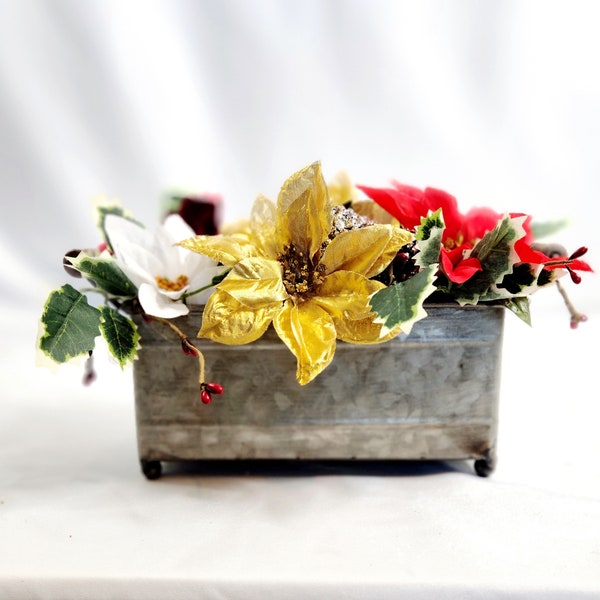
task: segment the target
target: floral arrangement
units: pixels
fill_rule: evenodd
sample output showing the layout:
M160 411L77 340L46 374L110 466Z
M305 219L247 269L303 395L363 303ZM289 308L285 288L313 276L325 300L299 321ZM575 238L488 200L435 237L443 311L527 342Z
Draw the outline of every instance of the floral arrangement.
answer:
M131 316L135 313L172 329L179 338L184 352L199 357L201 400L206 403L224 390L220 384L205 381L203 356L175 320L188 313L190 304L204 305L200 337L231 345L251 343L272 327L297 360L296 381L306 385L333 361L337 340L358 344L382 343L401 333L409 333L414 323L427 316L427 302L439 301L470 305L482 303L501 304L530 324L529 296L555 282L566 301L574 328L587 317L574 309L558 279L567 273L574 284L581 283L579 272L593 270L580 258L588 251L584 246L570 254L559 246L541 245L534 240L545 229L533 227L531 216L518 213L500 214L486 207L460 213L455 197L434 188L422 190L394 182L388 189L354 185L343 173L327 185L317 161L286 179L275 203L261 194L255 201L249 218L218 233L215 225L205 228L189 204L177 206L154 233L146 229L116 203L98 206L98 225L103 240L97 249L71 252L64 258L67 270L92 284L80 291L68 284L51 293L42 313L39 349L58 364L79 356L87 356L86 380L92 379L91 359L97 336L102 336L121 367L136 357L141 339ZM87 301L90 293L98 294L104 302L96 307ZM197 206L205 210L209 202L199 202Z

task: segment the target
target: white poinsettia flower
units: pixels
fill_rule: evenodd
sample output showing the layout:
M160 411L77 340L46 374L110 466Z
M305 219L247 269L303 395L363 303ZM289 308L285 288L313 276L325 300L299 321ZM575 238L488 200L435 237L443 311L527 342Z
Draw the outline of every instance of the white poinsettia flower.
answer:
M114 253L113 258L138 289L138 299L143 309L148 315L166 318L173 318L185 315L190 311L183 301L184 295L209 285L214 277L223 271L223 267L207 257L174 244L194 236L194 232L179 215L170 215L157 230L153 232L130 220L114 215L107 215L105 221L105 229ZM210 288L202 292L186 297L186 303L204 304L214 289Z

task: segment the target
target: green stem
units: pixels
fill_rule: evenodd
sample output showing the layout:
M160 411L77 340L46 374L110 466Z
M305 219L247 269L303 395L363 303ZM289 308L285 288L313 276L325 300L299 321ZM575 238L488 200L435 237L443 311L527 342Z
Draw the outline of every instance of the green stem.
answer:
M190 292L185 293L181 296L181 300L184 301L189 297L195 295L204 291L214 286L214 285L211 281L211 283Z
M212 278L210 283L200 288L190 292L185 293L181 296L181 300L185 302L186 299L191 296L202 292L206 290L219 284L227 275L230 271L230 269L226 269L225 271L217 275Z

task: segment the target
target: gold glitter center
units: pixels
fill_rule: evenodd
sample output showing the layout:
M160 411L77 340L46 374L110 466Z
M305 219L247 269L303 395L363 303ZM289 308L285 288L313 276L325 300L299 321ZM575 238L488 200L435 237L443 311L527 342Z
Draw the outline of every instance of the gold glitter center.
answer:
M284 252L277 257L283 268L283 282L287 292L291 295L299 299L306 299L315 295L319 286L323 283L324 279L323 274L325 267L317 261L314 262L292 243L284 247Z

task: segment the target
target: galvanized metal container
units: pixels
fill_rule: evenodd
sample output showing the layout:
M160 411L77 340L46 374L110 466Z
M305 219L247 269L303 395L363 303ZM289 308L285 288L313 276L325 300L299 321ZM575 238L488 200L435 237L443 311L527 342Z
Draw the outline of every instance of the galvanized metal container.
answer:
M504 308L499 306L460 307L452 304L427 305L428 317L415 324L410 335L401 335L378 346L338 343L333 363L311 383L301 387L295 380L296 360L271 329L259 340L248 345L228 346L205 340L193 340L206 357L208 379L223 384L225 393L206 406L199 401L197 362L182 352L175 334L161 324L138 321L143 344L134 371L138 449L143 472L151 479L161 475L161 461L220 459L388 459L399 460L474 459L477 474L487 476L494 469ZM201 313L198 309L175 323L193 339L200 327Z

